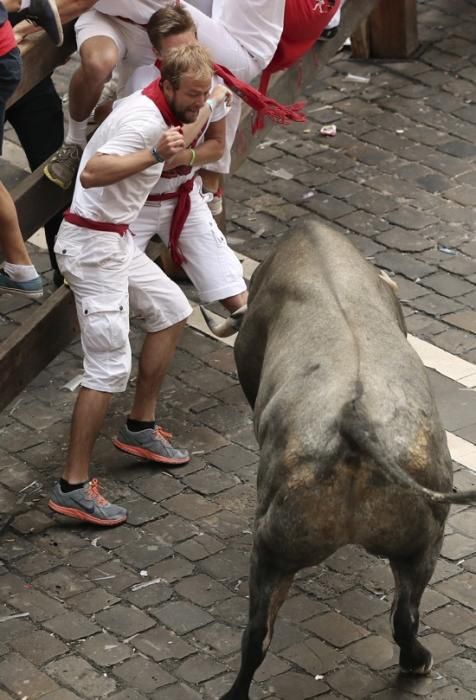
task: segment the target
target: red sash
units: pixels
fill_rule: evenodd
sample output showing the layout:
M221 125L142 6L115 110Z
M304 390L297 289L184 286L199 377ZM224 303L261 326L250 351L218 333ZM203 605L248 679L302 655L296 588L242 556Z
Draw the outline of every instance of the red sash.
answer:
M101 222L93 220L72 212L69 209L64 212L64 220L74 225L85 228L97 231L118 233L119 235L124 236L130 226L127 224L118 224L111 222Z
M288 124L293 121L306 122L306 117L301 113L304 103L300 102L289 105L283 105L254 87L238 78L227 68L219 64L213 64L214 73L221 78L226 86L246 103L250 107L257 112L256 121L262 121L266 117L279 124ZM160 60L156 60L155 65L160 71L161 65ZM257 130L253 127L253 133Z
M179 246L179 240L183 227L191 208L190 193L193 187L193 178L190 178L181 185L176 193L171 193L177 198L177 202L172 219L169 237L169 247L174 263L179 266L186 260ZM157 108L163 116L167 126L182 126L171 109L159 84L159 80L155 80L142 91L143 94L153 101ZM173 197L158 195L165 199L170 199ZM172 171L168 171L168 177L172 177ZM183 172L184 168L181 168L181 174L189 174Z
M173 199L177 199L177 203L172 217L170 230L169 247L174 263L179 266L186 260L177 245L171 246L172 233L177 231L177 238L179 237L190 211L191 206L190 193L192 191L194 183L193 177L181 184L176 192L157 194L151 194L146 200L150 202L165 201Z

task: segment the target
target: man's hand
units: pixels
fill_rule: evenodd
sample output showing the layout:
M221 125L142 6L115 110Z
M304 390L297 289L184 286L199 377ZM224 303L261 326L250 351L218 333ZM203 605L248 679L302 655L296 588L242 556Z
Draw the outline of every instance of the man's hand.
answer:
M156 146L156 150L162 158L167 161L179 151L185 148L185 142L181 127L172 127L163 133Z
M233 95L229 88L222 84L219 84L213 88L210 94L210 98L215 101L216 106L224 102L226 106L230 106L232 102Z
M24 41L25 38L31 34L42 31L41 27L25 20L23 20L14 26L13 29L17 44L19 44Z

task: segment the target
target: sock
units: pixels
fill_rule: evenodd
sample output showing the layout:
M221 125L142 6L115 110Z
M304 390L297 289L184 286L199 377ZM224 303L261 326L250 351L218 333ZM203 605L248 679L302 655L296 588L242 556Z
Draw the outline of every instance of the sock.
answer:
M32 280L38 277L38 273L33 265L21 265L5 262L3 267L5 272L10 278L16 282L23 282Z
M78 145L84 147L87 141L86 137L86 133L88 124L88 118L83 121L75 121L70 115L67 134L65 139L65 143Z
M59 480L61 491L64 493L68 493L81 488L85 486L88 482L84 482L77 484L71 484L67 481L62 478Z
M153 429L157 423L154 421L140 421L128 418L127 421L127 428L132 432L137 432L148 429Z
M21 3L20 11L21 11L30 7L31 3L31 0L22 0Z

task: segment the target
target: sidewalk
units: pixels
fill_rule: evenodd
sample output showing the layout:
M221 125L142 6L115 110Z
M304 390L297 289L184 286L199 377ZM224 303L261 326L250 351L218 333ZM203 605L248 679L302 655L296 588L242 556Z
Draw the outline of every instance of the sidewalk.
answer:
M115 451L110 441L128 409L132 390L116 398L96 450L94 470L111 498L127 505L131 517L126 525L106 531L52 517L46 507L46 497L63 464L75 392L64 387L82 371L80 343L73 343L0 416L0 520L5 526L0 552L0 699L83 700L215 700L229 688L238 664L241 632L247 617L247 578L258 457L249 410L238 386L231 347L189 328L183 338L160 403L160 422L174 433L175 444L190 446L194 453L191 464L168 472ZM353 63L344 52L306 89L309 123L289 128L274 128L262 146L231 180L227 189L228 239L237 252L251 261L261 261L280 237L310 211L344 229L363 253L396 276L412 341L427 362L455 462L455 484L460 488L476 487L476 296L476 235L474 231L476 180L476 7L468 0L420 0L419 26L423 49L415 62ZM320 567L301 572L279 617L271 650L256 677L250 699L283 700L407 700L424 697L433 700L476 699L476 510L457 506L451 510L442 556L421 608L421 633L436 659L433 672L425 679L399 678L389 621L393 582L386 562L346 546ZM0 339L32 308L22 300L4 296L0 298ZM137 320L131 329L135 362L143 332ZM333 139L319 134L324 124L336 124L338 134ZM34 253L42 271L49 269L45 252Z

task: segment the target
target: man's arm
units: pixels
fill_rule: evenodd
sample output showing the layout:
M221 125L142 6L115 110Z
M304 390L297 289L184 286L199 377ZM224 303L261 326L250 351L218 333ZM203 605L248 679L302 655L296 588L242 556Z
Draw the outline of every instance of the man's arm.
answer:
M114 184L157 164L156 160L149 149L145 148L125 155L116 155L97 152L87 163L80 175L81 185L86 189L96 187L103 187ZM172 127L163 133L156 146L157 153L165 160L170 158L185 147L184 139L180 127Z
M220 120L210 123L204 136L204 142L199 145L194 149L195 153L194 166L202 166L219 160L224 153L225 147L226 118L225 117ZM192 150L189 148L185 148L167 161L165 170L171 169L180 166L188 166L192 158Z
M187 146L197 138L208 121L210 117L210 111L222 104L224 101L227 105L231 104L232 94L230 90L224 85L221 84L214 87L210 94L209 100L213 103L210 105L208 101L200 110L198 117L193 123L184 125L183 128L183 132L185 144Z

